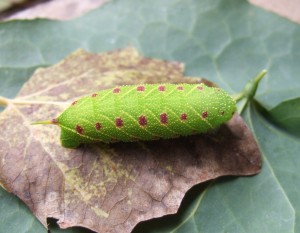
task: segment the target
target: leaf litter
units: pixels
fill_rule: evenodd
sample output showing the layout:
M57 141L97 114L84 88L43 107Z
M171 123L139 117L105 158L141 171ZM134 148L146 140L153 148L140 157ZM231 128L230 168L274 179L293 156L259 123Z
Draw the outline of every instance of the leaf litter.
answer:
M205 79L184 77L184 64L177 62L170 62L142 57L133 47L100 54L92 54L79 49L59 63L51 67L38 69L23 87L15 99L7 101L5 110L0 114L0 126L2 130L0 137L0 184L8 191L18 196L24 202L43 225L47 228L47 217L56 218L61 229L79 225L98 232L130 232L141 221L176 213L185 194L194 185L222 176L229 175L237 176L254 175L261 170L261 157L258 146L249 129L238 114L216 131L211 133L167 140L161 140L145 142L84 145L77 149L68 149L61 147L59 139L59 127L30 124L36 121L55 118L77 98L100 90L126 84L151 83L198 83L203 82L208 85L214 85Z

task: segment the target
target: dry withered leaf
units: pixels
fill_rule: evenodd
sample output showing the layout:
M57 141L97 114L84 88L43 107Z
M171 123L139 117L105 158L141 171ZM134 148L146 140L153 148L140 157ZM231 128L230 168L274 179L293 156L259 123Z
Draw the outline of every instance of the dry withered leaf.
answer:
M47 217L57 218L60 227L83 226L98 232L129 232L141 221L176 212L186 191L196 184L225 175L252 175L260 171L261 159L257 144L240 116L235 115L232 120L222 127L215 133L167 140L131 143L118 143L107 145L85 145L75 150L61 147L59 140L59 127L42 125L34 126L30 122L54 118L70 103L78 97L102 89L124 84L168 82L196 82L207 81L200 79L183 78L183 64L175 62L171 63L160 60L143 58L132 47L123 50L97 55L88 53L81 50L74 53L58 64L52 67L38 70L24 86L15 100L24 104L10 102L0 116L0 126L2 130L0 137L0 181L5 188L23 200L39 220L46 226Z

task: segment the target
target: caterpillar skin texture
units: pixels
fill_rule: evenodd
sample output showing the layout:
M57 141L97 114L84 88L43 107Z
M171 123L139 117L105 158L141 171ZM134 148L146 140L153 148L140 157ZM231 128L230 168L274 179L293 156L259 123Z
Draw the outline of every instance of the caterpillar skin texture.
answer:
M75 148L84 143L91 143L100 142L109 143L119 141L129 142L140 140L146 140L165 139L207 132L208 130L216 128L230 119L236 110L236 106L235 102L226 92L219 88L209 87L203 84L145 84L141 85L122 86L97 92L73 102L62 114L51 122L61 127L61 145L68 148Z

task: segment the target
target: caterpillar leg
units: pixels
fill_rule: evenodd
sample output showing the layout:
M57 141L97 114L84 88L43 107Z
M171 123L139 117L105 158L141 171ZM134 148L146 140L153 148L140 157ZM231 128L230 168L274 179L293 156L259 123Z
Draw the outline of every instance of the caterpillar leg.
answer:
M60 142L61 140L61 145L66 148L78 148L76 147L80 146L81 142L79 138L77 138L78 136L74 133L72 133L63 129L61 131Z

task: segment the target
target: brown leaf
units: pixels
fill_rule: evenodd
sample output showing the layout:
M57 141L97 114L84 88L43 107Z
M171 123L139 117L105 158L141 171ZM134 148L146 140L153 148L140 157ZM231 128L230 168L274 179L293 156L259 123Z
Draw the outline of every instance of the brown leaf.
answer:
M178 138L179 139L131 143L118 143L107 145L85 145L77 149L68 149L61 147L59 140L59 128L51 125L30 125L31 122L54 118L70 103L80 96L117 85L143 83L172 82L194 82L207 81L199 79L183 78L182 72L184 68L181 63L143 58L132 47L123 50L97 55L88 53L81 50L74 53L55 66L37 70L30 80L25 84L15 100L11 101L0 116L0 126L2 130L0 137L0 180L5 188L23 200L39 220L46 226L47 217L57 218L60 227L83 226L98 232L130 232L138 222L176 212L186 192L194 185L223 175L253 175L260 171L261 159L256 142L240 116L235 115L233 119L214 133Z
M60 20L66 20L78 17L88 12L101 6L110 0L94 0L90 1L74 0L63 0L65 1L57 0L46 1L44 0L0 0L0 9L6 9L12 6L7 12L3 15L5 20L19 19L25 19L44 18ZM0 18L2 18L1 15L0 13ZM13 7L14 5L17 7Z

